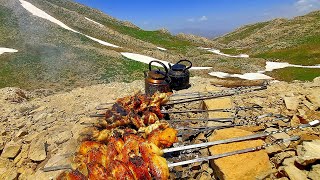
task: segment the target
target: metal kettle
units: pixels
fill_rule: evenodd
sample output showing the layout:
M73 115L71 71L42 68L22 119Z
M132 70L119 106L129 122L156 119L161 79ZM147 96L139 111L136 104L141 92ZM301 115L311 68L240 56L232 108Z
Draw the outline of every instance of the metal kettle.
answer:
M169 64L168 64L170 68L168 75L170 77L171 81L170 85L171 89L175 90L179 90L189 88L190 86L189 82L190 76L189 70L192 66L192 63L188 60L184 59L179 61L175 64L171 66L170 62ZM182 64L181 63L181 62L185 62L189 63L189 64L188 68L186 65Z
M145 81L145 93L149 95L152 95L156 92L171 92L170 83L170 79L168 76L168 69L162 62L154 60L149 63L149 72L144 71ZM159 70L161 69L156 70L152 70L152 63L157 63L163 66L165 71L166 72Z

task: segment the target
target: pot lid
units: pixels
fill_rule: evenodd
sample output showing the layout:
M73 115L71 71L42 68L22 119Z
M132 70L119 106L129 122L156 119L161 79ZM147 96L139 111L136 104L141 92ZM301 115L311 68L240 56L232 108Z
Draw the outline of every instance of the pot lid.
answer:
M182 64L175 64L170 68L174 71L184 71L186 68L186 66Z
M166 74L164 72L157 70L151 70L153 71L149 71L148 76L152 79L161 80L163 80L167 77L163 74Z

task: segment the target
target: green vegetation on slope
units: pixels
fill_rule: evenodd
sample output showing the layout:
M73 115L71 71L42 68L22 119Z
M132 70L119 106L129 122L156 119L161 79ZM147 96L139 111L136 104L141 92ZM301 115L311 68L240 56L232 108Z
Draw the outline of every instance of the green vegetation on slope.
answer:
M271 51L260 53L253 56L268 59L279 59L283 61L288 62L293 64L310 65L320 64L320 35L313 35L315 36L310 36L302 37L296 40L296 45L292 47L290 47L283 49L269 50Z
M1 46L8 47L13 47L16 45L17 45L15 41L19 38L18 26L16 17L13 15L12 10L9 9L1 5L0 6L0 48Z
M291 67L286 67L288 68L278 69L271 72L267 72L266 74L278 80L285 81L301 80L302 81L311 81L315 78L319 76L320 76L320 69L303 68Z

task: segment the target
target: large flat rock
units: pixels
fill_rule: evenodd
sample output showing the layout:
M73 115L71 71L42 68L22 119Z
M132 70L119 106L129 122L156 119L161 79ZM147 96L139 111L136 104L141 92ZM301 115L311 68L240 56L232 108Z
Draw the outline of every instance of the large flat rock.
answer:
M248 153L240 154L213 160L210 163L213 168L216 175L219 179L232 180L238 180L241 176L241 179L245 179L249 180L251 179L255 179L264 175L271 171L271 166L268 155L265 150L256 151ZM214 155L223 153L262 145L264 142L261 140L252 140L248 141L245 141L226 144L222 144L211 147L209 149L211 155ZM252 132L234 128L229 128L216 131L209 137L209 141L213 141L231 138L244 136L251 135Z

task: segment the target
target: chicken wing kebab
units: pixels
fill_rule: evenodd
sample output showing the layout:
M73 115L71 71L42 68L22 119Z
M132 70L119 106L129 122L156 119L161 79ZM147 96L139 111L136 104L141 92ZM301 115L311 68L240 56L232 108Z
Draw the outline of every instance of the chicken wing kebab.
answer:
M177 140L177 131L171 127L167 121L161 120L163 116L160 111L160 106L168 101L168 94L164 93L159 93L150 97L141 94L137 94L133 96L118 99L111 109L106 111L105 116L102 123L98 126L88 128L82 135L81 143L78 152L74 158L72 167L75 170L63 172L58 178L58 180L82 180L87 179L98 180L102 179L131 180L145 180L154 179L165 180L169 178L169 171L166 159L162 157L163 153L161 149L171 147Z
M155 93L152 97L142 94L137 94L133 96L129 96L122 98L117 99L111 109L105 111L105 119L101 119L99 125L104 128L111 129L116 127L129 125L133 126L138 129L141 127L145 127L156 122L157 121L163 118L160 107L164 104L169 100L169 93Z
M81 143L77 155L74 159L74 171L67 171L61 174L58 179L61 180L73 180L92 179L96 180L101 179L122 179L126 180L155 179L164 180L169 178L169 171L166 159L162 157L162 148L170 147L173 143L177 141L177 131L174 129L169 127L163 123L159 123L159 126L147 127L138 131L129 128L121 129L116 128L111 130L105 130L92 133L92 137Z

